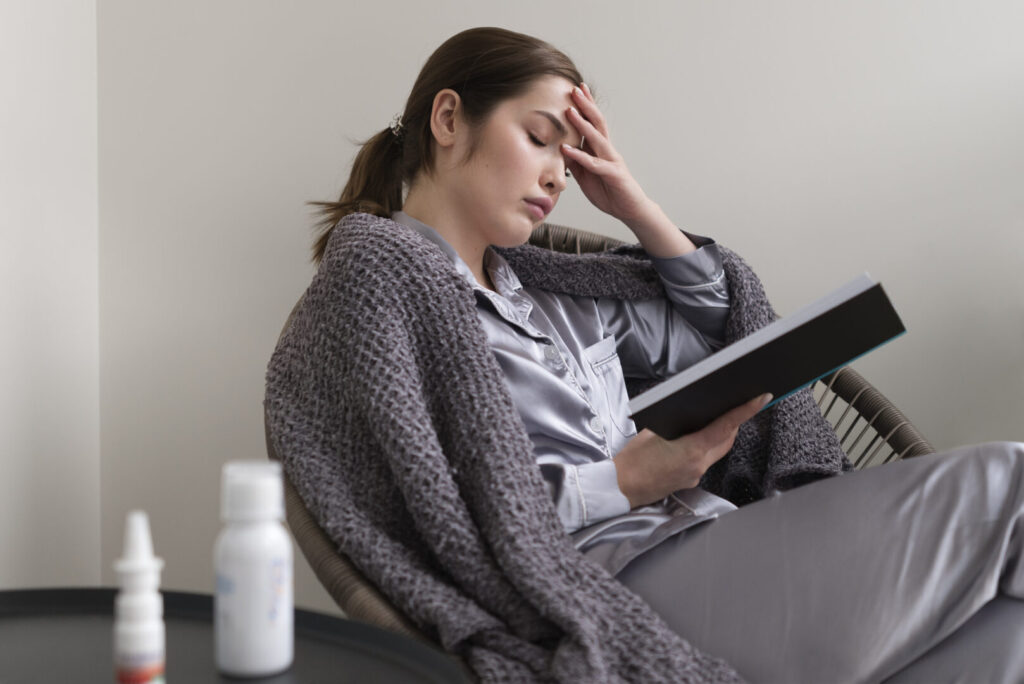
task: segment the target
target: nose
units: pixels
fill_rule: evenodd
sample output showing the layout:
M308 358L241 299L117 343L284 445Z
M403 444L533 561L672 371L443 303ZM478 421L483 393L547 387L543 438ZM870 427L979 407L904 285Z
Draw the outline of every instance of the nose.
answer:
M556 193L561 193L567 186L568 171L567 164L567 160L559 153L556 160L547 165L544 172L545 176L543 186Z

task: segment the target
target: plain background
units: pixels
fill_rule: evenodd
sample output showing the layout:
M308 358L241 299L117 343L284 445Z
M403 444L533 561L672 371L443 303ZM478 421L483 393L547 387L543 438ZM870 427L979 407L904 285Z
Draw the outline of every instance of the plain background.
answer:
M679 226L733 247L753 265L783 315L866 270L885 284L910 332L855 365L940 448L996 439L1024 440L1024 46L1024 4L1011 0L822 2L818 0L607 3L551 3L271 1L2 0L0 16L0 528L0 588L111 584L127 511L148 510L167 589L211 592L221 464L232 459L265 459L261 408L265 367L287 313L310 280L311 200L336 198L360 141L381 130L401 107L423 62L445 38L472 26L499 25L546 39L575 59L609 120L613 141L642 186ZM550 220L625 238L629 233L570 186ZM334 610L303 561L297 560L298 605Z

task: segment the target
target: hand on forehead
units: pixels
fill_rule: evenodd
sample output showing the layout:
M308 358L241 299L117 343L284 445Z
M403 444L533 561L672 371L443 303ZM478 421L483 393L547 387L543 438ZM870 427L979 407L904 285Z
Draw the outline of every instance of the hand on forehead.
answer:
M529 93L525 104L530 113L544 118L560 141L575 147L580 146L582 136L567 114L569 108L575 106L572 93L575 85L566 79L556 76L549 76L539 80Z

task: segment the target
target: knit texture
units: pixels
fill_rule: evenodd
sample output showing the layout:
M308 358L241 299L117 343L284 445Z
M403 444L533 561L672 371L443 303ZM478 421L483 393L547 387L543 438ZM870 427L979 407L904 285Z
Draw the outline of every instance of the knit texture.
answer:
M360 213L348 216L335 228L319 269L268 365L265 407L271 439L288 476L318 522L342 552L417 626L450 652L463 657L480 680L491 682L735 682L741 679L724 661L696 649L669 629L644 602L571 546L534 460L532 446L477 316L472 288L437 246L390 219ZM755 496L773 484L840 471L815 454L804 468L797 457L777 455L772 421L755 433L746 452L734 455L718 481L723 491L749 486ZM652 294L651 265L629 250L595 259L580 258L567 281L582 294L617 277L630 297ZM528 263L546 263L534 247L511 249L526 256L512 265L525 283L536 275ZM787 442L802 442L801 426L785 426L794 436Z

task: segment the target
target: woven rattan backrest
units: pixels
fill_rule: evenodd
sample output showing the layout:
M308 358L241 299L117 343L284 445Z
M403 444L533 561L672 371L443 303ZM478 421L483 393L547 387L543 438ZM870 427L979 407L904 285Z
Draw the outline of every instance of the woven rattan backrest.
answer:
M847 455L858 469L905 458L934 453L933 447L902 412L852 368L844 367L815 384L813 391L824 416L833 426Z

